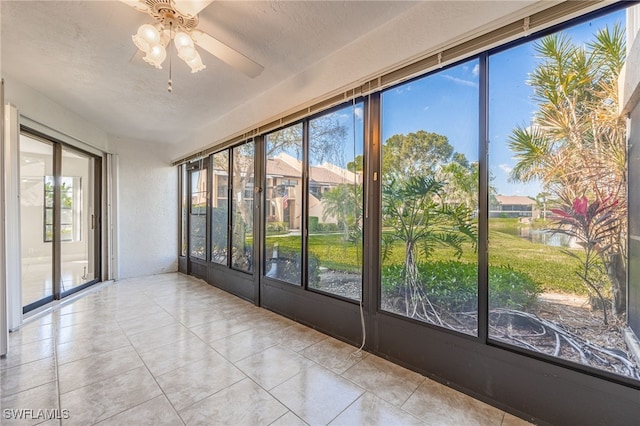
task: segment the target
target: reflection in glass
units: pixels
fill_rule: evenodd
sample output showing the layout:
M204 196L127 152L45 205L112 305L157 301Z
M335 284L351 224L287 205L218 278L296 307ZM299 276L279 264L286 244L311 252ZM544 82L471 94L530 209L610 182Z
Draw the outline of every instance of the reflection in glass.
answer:
M213 155L212 194L211 245L211 261L216 263L227 264L228 228L228 201L229 179L229 152L226 150Z
M21 244L22 304L25 306L53 295L53 246L51 242L53 238L53 148L51 144L31 138L25 135L20 135L20 202Z
M625 20L623 10L493 55L489 59L490 171L493 177L489 213L489 337L514 346L640 380L640 371L622 336L626 321L627 264L626 123L618 114L618 75L624 62L624 31L617 26Z
M190 256L196 258L206 260L206 221L207 199L207 169L195 170L190 172L190 185L191 189L189 241L190 243Z
M473 335L477 334L477 218L479 177L478 170L478 60L472 60L386 91L382 97L382 129L383 135L382 158L382 235L381 306L383 310Z
M303 219L302 202L302 124L298 124L266 135L266 153L265 240L265 276L281 280L292 284L301 285L302 281L302 245L301 224Z
M93 192L94 184L95 160L88 155L62 147L62 172L60 194L61 222L60 237L62 242L61 251L62 293L73 288L96 279L95 250L95 209Z
M233 268L249 272L253 271L253 219L254 197L254 143L250 142L233 148L233 168L232 201L232 254L231 264Z
M362 289L362 251L363 175L363 131L362 102L309 121L309 169L308 266L308 287L360 301Z

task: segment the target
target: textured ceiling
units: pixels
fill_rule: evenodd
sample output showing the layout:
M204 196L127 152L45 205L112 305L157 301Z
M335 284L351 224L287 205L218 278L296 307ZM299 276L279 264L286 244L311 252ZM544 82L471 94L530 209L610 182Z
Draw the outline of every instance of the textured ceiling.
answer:
M2 74L22 82L95 125L111 136L171 143L182 142L193 131L222 116L228 111L251 101L252 97L269 90L283 81L298 74L323 58L413 7L417 3L392 1L309 1L215 1L200 14L199 28L263 65L265 69L257 78L251 79L205 52L200 52L207 69L193 75L180 59L173 61L173 93L167 93L168 68L157 70L139 60L131 60L137 50L130 40L140 24L152 21L149 16L117 1L1 1Z

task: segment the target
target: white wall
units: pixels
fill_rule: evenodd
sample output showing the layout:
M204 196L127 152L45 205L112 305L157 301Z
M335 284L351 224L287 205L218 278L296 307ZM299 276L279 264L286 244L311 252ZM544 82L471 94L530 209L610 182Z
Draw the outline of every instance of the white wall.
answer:
M118 251L119 279L166 272L177 271L178 237L178 185L176 168L170 166L169 147L152 142L118 139L110 139L111 150L118 155Z
M96 126L58 104L47 98L39 92L9 76L3 75L5 82L5 102L16 106L21 116L21 123L32 126L36 123L40 126L36 129L64 140L65 136L74 139L80 148L94 148L105 152L109 150L107 133L103 131Z

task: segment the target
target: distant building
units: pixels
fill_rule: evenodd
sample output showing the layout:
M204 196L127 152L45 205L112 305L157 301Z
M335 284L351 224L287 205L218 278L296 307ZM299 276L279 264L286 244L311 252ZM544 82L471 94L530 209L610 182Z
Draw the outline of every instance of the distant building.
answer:
M496 195L494 204L493 202L489 213L489 217L506 217L513 218L526 217L534 219L539 218L540 214L539 210L536 208L537 202L532 198L524 196L514 196Z

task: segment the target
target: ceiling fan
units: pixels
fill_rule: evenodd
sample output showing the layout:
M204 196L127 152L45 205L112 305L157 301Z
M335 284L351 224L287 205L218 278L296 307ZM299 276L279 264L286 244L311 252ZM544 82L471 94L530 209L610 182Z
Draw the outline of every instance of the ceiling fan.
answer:
M252 78L257 76L263 71L263 66L204 32L196 28L198 24L198 14L214 0L119 0L139 11L147 13L154 18L155 23L141 25L136 34L132 36L133 43L146 55L142 58L148 63L158 68L162 68L162 64L167 56L166 49L172 41L178 55L191 69L192 74L206 68L195 46L199 47L213 55Z

